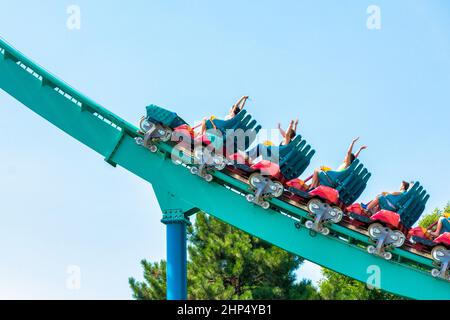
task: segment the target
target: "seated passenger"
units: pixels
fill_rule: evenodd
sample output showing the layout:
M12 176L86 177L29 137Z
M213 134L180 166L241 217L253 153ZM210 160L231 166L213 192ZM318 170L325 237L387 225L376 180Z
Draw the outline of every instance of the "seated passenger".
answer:
M247 162L251 163L257 158L262 155L270 156L270 152L268 149L274 146L271 141L267 141L259 144L247 152L239 152L245 158ZM289 125L285 132L282 128L280 123L278 124L278 128L283 139L280 143L280 146L286 146L295 138L297 134L296 132L298 124L298 119L294 120L291 120Z
M391 192L383 192L370 202L365 209L366 211L369 215L373 215L374 214L380 210L380 201L382 206L382 207L386 208L390 207L394 210L395 206L388 201L390 200L385 197L389 195L396 196L397 196L401 195L407 192L409 188L410 185L411 184L405 181L402 181L399 191Z
M433 237L437 237L442 234L445 233L450 232L450 217L443 217L439 218L436 230L434 232L430 232L430 235Z
M295 137L296 136L297 128L299 120L297 118L295 121L293 120L292 119L286 131L283 130L280 123L278 123L278 128L283 139L281 143L280 142L280 146L284 145L288 145Z
M362 150L367 149L367 146L362 146L356 154L353 153L353 149L355 144L359 139L359 137L353 140L348 150L345 158L342 164L338 167L336 171L339 172L343 171L348 168L352 164L354 160L358 158ZM315 170L312 178L312 182L310 186L310 189L314 189L318 187L320 185L320 181L319 174L323 171L323 167Z
M224 120L230 120L234 118L244 107L246 102L249 98L248 96L243 96L230 108L229 113L225 116ZM200 127L202 129L197 132L195 132L195 137L199 136L203 136L205 135L207 130L207 126L206 125L207 121L210 121L214 129L216 130L217 128L214 123L215 116L211 116L210 118L204 118L201 123L197 126L192 128L194 130Z
M249 96L244 96L240 98L237 103L233 105L229 111L229 113L225 116L224 120L230 120L236 116L244 107L246 102L249 98Z

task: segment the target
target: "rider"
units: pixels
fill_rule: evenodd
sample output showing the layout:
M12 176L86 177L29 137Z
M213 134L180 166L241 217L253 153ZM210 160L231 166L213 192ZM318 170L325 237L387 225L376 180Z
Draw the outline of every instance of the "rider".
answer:
M224 120L230 120L234 118L245 106L246 101L249 99L249 96L243 96L231 107L227 115L225 116ZM200 124L192 128L194 130L201 127L200 131L195 133L195 136L203 136L206 134L207 128L207 121L210 121L214 129L217 129L213 121L217 118L214 116L209 117L211 118L204 118Z
M380 210L379 209L380 202L383 207L392 207L392 205L386 197L387 195L397 196L401 195L408 191L410 185L411 184L405 181L401 181L400 191L390 192L383 192L368 204L365 210L371 215L376 211Z
M286 146L296 137L297 133L296 134L298 123L298 119L295 120L291 120L289 125L286 131L282 129L281 125L282 124L278 123L278 128L281 135L283 139L280 143L280 147L282 146ZM246 153L241 153L250 163L257 158L265 153L270 153L269 148L273 147L273 143L267 140L266 142L259 144L250 150Z
M352 143L351 143L344 160L342 164L338 167L336 171L339 172L343 171L349 167L353 162L356 158L358 158L362 150L367 149L367 146L363 145L358 151L355 155L353 152L353 150L355 143L359 140L359 136L358 138L353 139ZM325 168L315 169L312 179L312 182L310 188L310 189L314 189L318 187L320 185L320 181L319 174L324 171L326 171Z
M439 218L436 230L434 231L436 232L432 232L429 234L433 237L437 237L442 234L448 232L450 232L450 216L448 217L443 217Z

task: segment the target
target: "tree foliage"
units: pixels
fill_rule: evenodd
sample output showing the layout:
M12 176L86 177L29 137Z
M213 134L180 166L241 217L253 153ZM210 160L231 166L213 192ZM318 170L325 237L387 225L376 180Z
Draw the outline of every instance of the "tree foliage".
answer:
M445 213L450 213L450 203L449 201L443 209L436 208L433 212L423 215L420 221L419 222L420 227L428 228L432 225Z
M188 299L221 299L225 300L240 299L318 299L318 294L310 281L304 280L297 283L295 273L303 261L298 257L247 234L218 220L199 212L196 217L194 226L189 229L189 243L188 250L189 254L188 271ZM139 282L132 278L128 279L135 299L165 299L165 262L153 263L143 261L142 265L144 269L144 282Z
M322 269L323 278L319 283L319 292L322 299L327 300L386 300L401 299L394 295L382 292L382 291L374 289L368 289L364 283L357 281L345 276L327 269Z

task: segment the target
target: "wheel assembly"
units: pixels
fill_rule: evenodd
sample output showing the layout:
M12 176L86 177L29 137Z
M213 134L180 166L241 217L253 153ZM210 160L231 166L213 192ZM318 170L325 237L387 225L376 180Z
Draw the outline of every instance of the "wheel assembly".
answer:
M320 211L321 205L322 207L322 202L320 200L316 199L313 199L308 202L307 207L309 212L315 214L319 209Z
M207 182L211 182L213 180L213 176L210 174L206 174L204 177L204 178Z
M149 148L149 149L152 153L156 153L158 151L158 147L155 145L151 145Z
M136 137L135 140L136 144L140 146L143 146L144 144L144 139L141 137Z
M258 184L260 184L262 181L261 177L259 173L253 173L249 178L249 182L251 186L256 188Z
M338 223L342 220L343 216L343 212L342 209L336 206L334 207L332 207L332 212L331 210L330 214L332 218L331 219L333 223Z
M443 259L446 255L447 249L443 246L437 246L433 248L431 254L434 260L438 262L442 262Z
M226 167L226 163L225 159L221 156L215 156L213 160L214 162L214 166L216 170L221 171Z
M383 225L382 225L378 223L374 223L369 226L368 231L369 234L372 239L378 239L382 234L384 228Z
M330 229L326 227L323 227L320 231L321 234L325 236L329 235L330 233Z
M249 202L253 202L255 200L255 196L252 194L247 194L246 196L246 200Z
M391 260L392 258L392 253L390 252L384 252L383 254L383 258L386 260Z
M393 232L392 233L390 236L392 242L393 240L392 245L395 247L401 247L404 243L406 239L405 235L400 231L397 230Z
M262 208L266 210L270 208L270 203L268 201L264 201L261 206Z
M442 272L438 269L432 269L431 274L432 276L436 278L440 277L441 273Z
M283 192L284 192L284 188L283 184L277 181L274 181L272 187L271 185L272 193L273 197L277 198L282 196Z
M305 226L307 229L311 229L315 226L314 225L313 221L309 220L307 221L306 221Z
M372 245L371 245L367 247L367 252L370 254L375 254L376 250L376 248Z
M166 129L166 130L162 136L161 139L161 141L166 142L171 140L172 136L172 131Z
M154 128L155 125L147 119L145 118L146 117L142 118L139 124L141 131L145 132L145 133L149 131Z
M197 167L192 167L191 166L190 171L193 175L197 175L199 171Z

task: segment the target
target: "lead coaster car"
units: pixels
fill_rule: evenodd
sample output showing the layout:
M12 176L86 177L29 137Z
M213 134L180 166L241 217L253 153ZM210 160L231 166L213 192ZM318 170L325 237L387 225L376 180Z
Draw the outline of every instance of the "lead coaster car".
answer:
M356 159L348 168L342 171L322 171L319 175L320 185L316 188L310 191L297 187L289 182L290 187L288 190L292 193L293 200L306 205L311 220L306 221L305 227L313 231L326 235L330 233L329 225L340 223L344 216L344 210L349 204L354 202L362 193L366 187L371 175L365 167Z
M388 195L379 197L379 210L374 214L369 217L361 204L353 204L346 209L350 217L357 226L367 228L368 234L373 245L367 246L367 253L379 256L387 260L391 260L393 256L391 251L395 248L400 248L405 244L406 236L414 223L416 222L424 210L425 205L430 197L417 181L412 188L404 194L398 195Z
M182 128L189 125L175 113L155 105L146 106L147 115L140 120L139 127L143 134L143 137L140 136L135 138L137 144L142 146L154 153L158 151L157 143L161 141L166 142L171 141L173 132L177 128Z
M263 159L255 163L249 163L247 158L243 158L241 154L235 154L230 157L236 163L233 167L228 169L232 173L247 181L250 186L250 193L246 195L247 201L266 209L270 209L270 204L268 200L281 197L284 193L286 182L299 176L308 166L315 152L299 134L290 144L284 146L269 146L259 145L255 148L260 148L258 152L259 157ZM247 154L251 153L250 150Z
M421 227L417 227L410 230L408 234L409 241L413 244L415 248L421 251L425 251L430 252L431 256L433 259L435 267L431 271L431 275L436 278L440 278L445 280L450 281L450 232L443 233L433 240L429 235L429 233L436 224L427 229Z
M245 141L244 145L252 143L261 127L243 110L231 120L214 120L217 130L217 134L214 134L216 130L211 130L211 122L207 122L207 126L208 132L204 135L195 137L192 128L181 118L175 113L155 105L151 105L147 107L147 116L142 118L140 122L140 128L144 135L136 138L136 143L148 149L152 152L158 152L157 142L182 141L179 145L191 155L190 172L203 178L208 182L213 180L212 172L216 170L221 171L230 163L226 158L224 153L214 151L225 147L227 143L226 135L229 130L241 130L247 133L249 139ZM238 148L237 143L234 148Z

